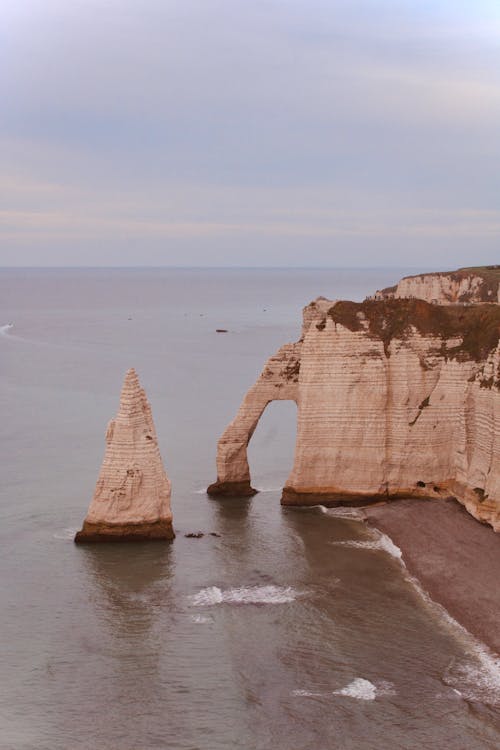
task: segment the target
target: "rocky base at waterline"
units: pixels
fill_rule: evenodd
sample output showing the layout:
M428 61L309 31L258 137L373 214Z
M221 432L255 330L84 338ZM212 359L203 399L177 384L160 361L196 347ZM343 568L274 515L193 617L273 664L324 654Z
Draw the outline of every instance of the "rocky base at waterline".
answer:
M426 500L429 496L429 490L423 491L419 488L395 489L388 496L387 492L373 493L351 492L326 488L303 489L299 490L285 486L282 491L281 504L285 506L313 506L320 505L331 508L338 507L364 507L382 502L390 502L413 497L421 495ZM436 487L432 494L439 494L440 490Z
M174 536L170 504L171 486L163 465L150 406L134 369L129 369L126 374L121 393L118 415L109 423L106 434L106 446L104 458L92 500L82 528L76 535L74 542L172 540Z
M282 502L286 505L310 505L363 504L373 501L408 497L457 498L473 516L500 531L500 312L499 304L437 305L418 299L390 298L359 303L318 298L304 309L302 335L296 343L284 345L267 360L259 377L245 396L236 415L221 436L217 451L217 482L209 488L209 494L237 494L240 487L250 494L251 479L246 450L264 409L273 400L291 400L297 404L297 434L293 467L285 485Z
M434 601L442 605L452 617L495 652L500 654L500 632L498 625L500 610L500 588L494 583L500 579L500 546L498 536L488 525L482 524L471 517L462 506L452 499L439 501L433 500L406 499L393 503L380 504L366 509L365 514L367 522L389 536L402 552L403 559L410 574L414 576Z
M258 493L258 491L252 487L249 481L244 480L242 481L230 481L220 482L216 481L207 488L207 494L213 496L224 496L249 497Z
M145 541L156 540L160 541L171 540L175 538L171 520L165 520L148 523L121 524L92 523L85 521L82 528L76 535L74 541L77 543L85 543L123 541Z

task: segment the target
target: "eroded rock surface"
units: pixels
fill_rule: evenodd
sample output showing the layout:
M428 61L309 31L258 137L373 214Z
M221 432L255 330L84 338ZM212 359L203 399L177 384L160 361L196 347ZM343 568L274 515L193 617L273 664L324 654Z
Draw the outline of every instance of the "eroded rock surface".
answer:
M109 423L106 435L106 450L93 498L81 531L75 537L75 542L84 542L157 539L168 540L174 537L170 504L171 486L163 465L149 403L144 391L141 387L135 370L131 369L126 373L121 395L117 417Z
M293 468L283 491L282 504L313 505L364 504L373 500L405 497L456 498L477 518L500 530L500 306L487 304L467 307L451 306L442 307L419 300L387 300L359 303L318 300L304 309L304 325L300 341L283 347L270 359L219 442L217 459L218 481L207 490L211 493L251 491L246 447L263 410L272 399L293 399L298 407L296 451Z
M396 285L376 292L373 299L406 298L418 298L438 305L500 303L500 266L493 265L458 269L457 271L428 273L405 277Z

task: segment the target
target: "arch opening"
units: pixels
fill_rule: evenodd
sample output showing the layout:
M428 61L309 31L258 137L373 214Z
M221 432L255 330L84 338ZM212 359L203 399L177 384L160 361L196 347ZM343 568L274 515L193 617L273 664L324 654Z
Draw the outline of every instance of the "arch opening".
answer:
M250 438L247 450L251 486L258 491L267 490L281 491L292 469L295 451L297 422L297 406L294 400L273 400L268 403L261 415L254 431Z

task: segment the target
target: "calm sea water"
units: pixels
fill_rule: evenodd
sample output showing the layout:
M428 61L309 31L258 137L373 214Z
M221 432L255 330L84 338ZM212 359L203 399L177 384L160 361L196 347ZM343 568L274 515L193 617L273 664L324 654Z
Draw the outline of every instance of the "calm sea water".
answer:
M480 749L500 746L500 675L494 660L422 598L407 576L391 543L366 529L359 520L317 510L281 509L278 498L293 459L295 405L288 403L270 404L253 438L250 453L253 481L263 491L252 499L208 499L203 490L215 477L215 443L266 359L279 346L299 335L301 307L317 295L357 299L398 279L404 271L294 270L100 270L4 270L0 272L0 424L2 460L0 547L0 749L5 750L235 750L314 750ZM85 515L103 455L105 426L116 411L124 371L134 365L150 398L166 468L173 482L174 543L76 547L71 540ZM197 530L220 534L191 540L183 535Z

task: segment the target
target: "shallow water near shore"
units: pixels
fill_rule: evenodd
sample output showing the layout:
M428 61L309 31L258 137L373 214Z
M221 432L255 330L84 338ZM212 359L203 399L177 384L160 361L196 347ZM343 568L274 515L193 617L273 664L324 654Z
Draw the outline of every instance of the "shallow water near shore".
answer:
M500 671L493 657L431 605L412 583L391 540L365 526L357 510L281 509L279 493L293 462L295 404L275 403L266 410L249 449L253 483L262 491L251 499L208 499L203 490L215 477L215 443L267 358L278 346L299 336L301 307L318 295L358 299L399 279L404 270L86 270L4 270L0 272L0 428L3 454L0 619L0 749L5 750L186 750L263 749L414 750L424 747L469 750L500 746ZM75 546L72 540L85 515L103 455L106 424L116 411L123 374L130 365L136 367L151 403L163 457L173 485L174 543ZM200 530L206 535L198 539L183 536Z

